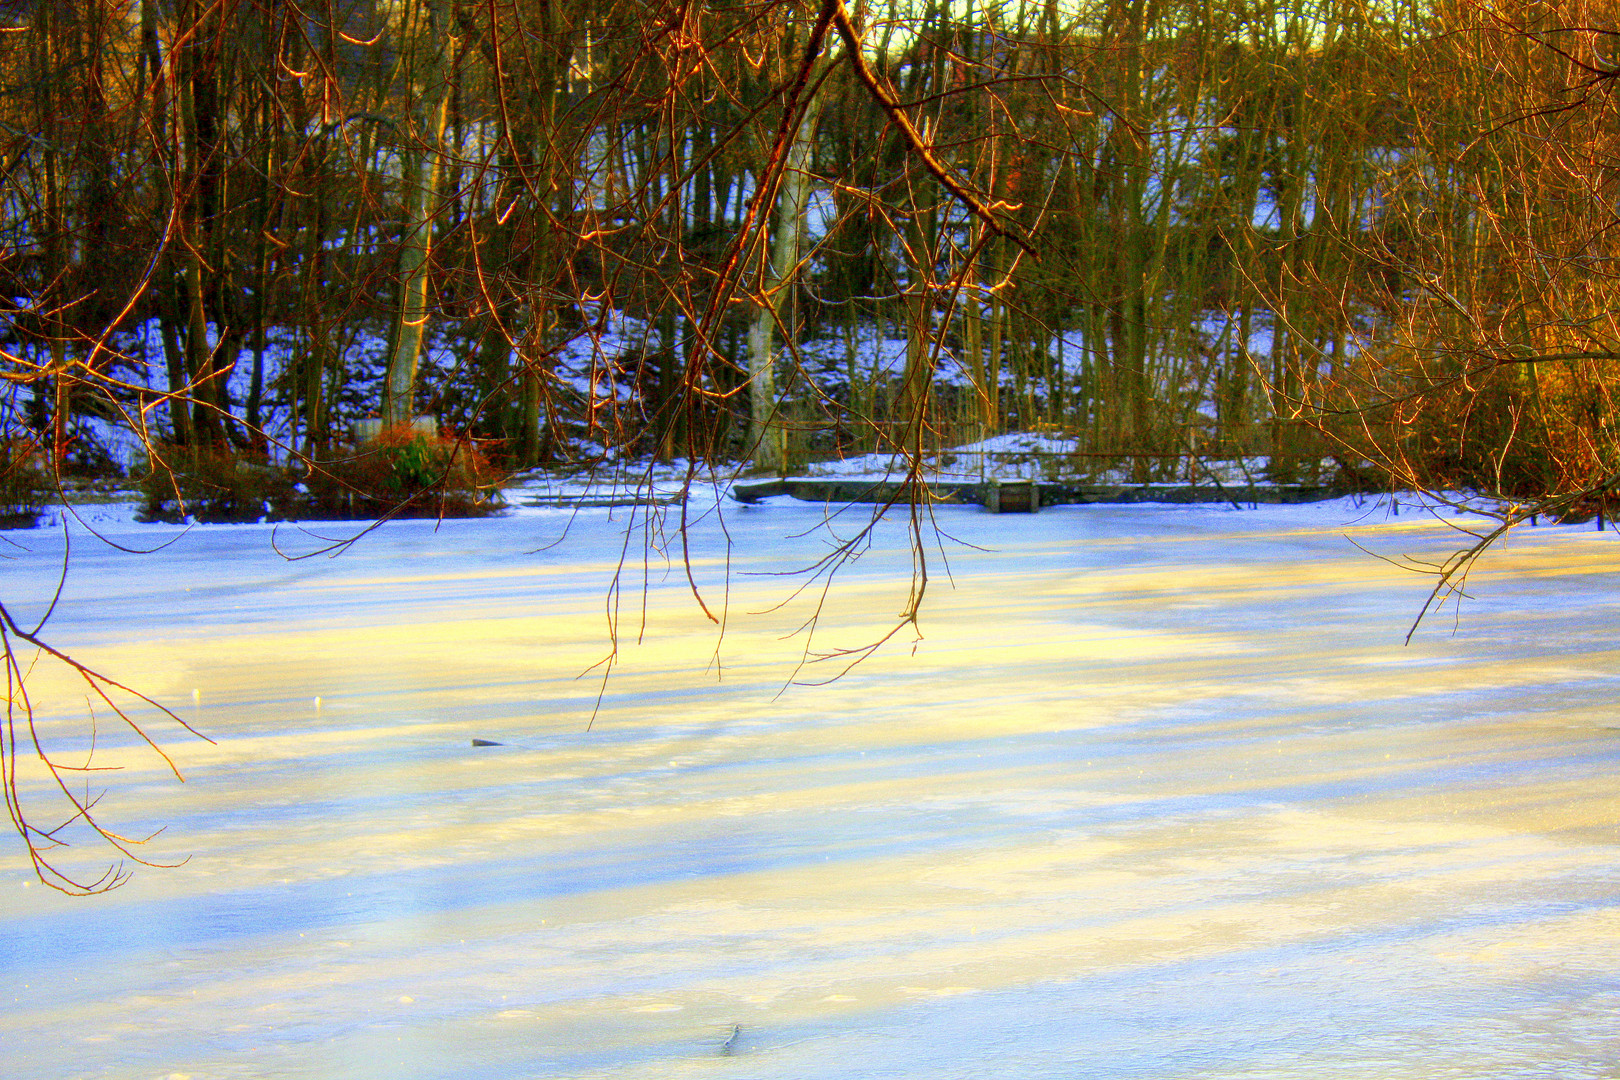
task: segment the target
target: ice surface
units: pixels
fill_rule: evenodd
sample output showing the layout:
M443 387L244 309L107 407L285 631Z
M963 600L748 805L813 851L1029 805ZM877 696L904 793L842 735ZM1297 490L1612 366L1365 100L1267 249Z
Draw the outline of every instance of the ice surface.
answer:
M724 636L692 600L672 515L659 526L632 509L523 510L492 521L391 523L339 557L285 561L345 527L198 526L158 555L124 555L79 533L53 641L169 703L219 744L165 736L188 784L101 726L105 819L135 834L167 824L149 854L184 866L143 871L114 895L73 901L35 885L14 843L0 864L0 1056L14 1077L748 1077L1598 1077L1620 1062L1620 874L1617 870L1616 536L1571 528L1522 529L1476 574L1454 633L1449 611L1401 646L1425 584L1355 549L1345 536L1389 556L1449 551L1459 519L1361 514L1348 502L1281 508L1060 507L1030 517L937 507L921 625L827 687L787 686L833 672L800 665L819 588L792 599L794 576L865 519L779 499L690 522L692 573ZM860 646L891 628L911 589L910 541L899 520L881 526L825 597L810 650ZM62 538L35 530L0 571L7 605L24 620L47 602ZM83 734L83 691L42 667L34 684L48 733L69 743ZM147 546L177 530L99 517L111 538ZM602 689L609 597L617 573L619 663Z

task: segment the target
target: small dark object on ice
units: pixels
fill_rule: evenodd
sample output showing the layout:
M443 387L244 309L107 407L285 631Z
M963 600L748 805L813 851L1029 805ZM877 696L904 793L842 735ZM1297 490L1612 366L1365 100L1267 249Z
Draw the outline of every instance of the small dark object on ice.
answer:
M734 1024L730 1034L721 1046L719 1050L719 1054L728 1056L734 1053L740 1036L741 1029L739 1024Z
M490 740L479 738L473 738L470 743L474 747L483 747L502 746L506 744Z

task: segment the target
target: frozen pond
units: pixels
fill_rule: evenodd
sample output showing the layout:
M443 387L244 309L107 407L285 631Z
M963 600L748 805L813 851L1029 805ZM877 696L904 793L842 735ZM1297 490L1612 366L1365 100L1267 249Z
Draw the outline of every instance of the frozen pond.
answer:
M166 701L218 741L214 747L159 727L189 782L107 739L105 819L133 834L167 825L148 853L183 867L141 871L113 895L74 901L35 885L14 840L0 855L0 1058L15 1077L365 1078L1334 1077L1414 1078L1613 1077L1620 1062L1620 703L1619 537L1568 527L1521 530L1480 569L1456 627L1448 610L1402 646L1425 583L1357 550L1344 536L1390 556L1450 550L1449 527L1411 514L1354 521L1348 504L1283 509L1055 508L1032 518L942 510L952 587L935 549L922 625L829 686L789 688L814 595L765 611L792 592L787 572L825 551L820 508L777 503L726 511L732 573L724 639L696 607L679 563L641 565L639 534L621 580L620 658L588 733L599 677L575 678L606 653L606 588L623 539L623 511L588 510L557 544L566 516L540 511L478 524L392 524L343 557L283 562L263 526L199 528L159 555L132 557L80 538L53 641ZM812 647L859 646L891 625L910 588L905 528L887 525L828 595ZM41 610L61 538L32 532L0 583L20 619ZM725 601L725 538L711 518L693 527L694 573L712 606ZM45 671L37 685L64 739L82 729L82 696ZM281 529L280 545L308 551L316 541Z

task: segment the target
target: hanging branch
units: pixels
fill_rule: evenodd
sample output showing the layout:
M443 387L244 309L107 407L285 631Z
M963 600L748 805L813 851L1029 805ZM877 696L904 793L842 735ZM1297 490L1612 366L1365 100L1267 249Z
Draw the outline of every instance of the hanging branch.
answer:
M155 709L194 736L214 742L156 700L89 667L52 646L40 637L45 619L31 630L23 628L0 602L0 636L8 692L3 732L0 736L0 770L9 817L24 843L38 879L52 888L70 895L94 895L120 886L130 877L124 859L146 866L173 866L179 863L158 863L142 857L133 850L157 834L131 838L114 831L97 818L94 809L101 795L78 789L71 782L111 768L91 765L95 751L95 701L107 707L159 757L177 779L185 780L173 760L113 696L116 691ZM92 720L92 740L83 765L67 765L55 758L37 724L35 705L27 684L41 655L76 673L89 690L86 704ZM65 819L49 827L38 824L18 779L19 753L27 754L30 747L71 812ZM61 866L53 853L71 845L63 833L80 820L99 839L118 851L119 859L94 878L79 876ZM18 649L31 645L38 655L25 662ZM61 590L61 582L45 618L55 609Z
M1016 209L1016 205L998 201L987 204L956 178L952 170L937 157L901 107L898 101L884 85L865 59L861 34L855 27L842 0L824 0L823 17L829 14L845 45L853 68L859 79L899 131L903 139L927 169L950 194L964 205L994 234L1007 237L1034 258L1039 259L1039 253L1017 230L997 217L996 211Z

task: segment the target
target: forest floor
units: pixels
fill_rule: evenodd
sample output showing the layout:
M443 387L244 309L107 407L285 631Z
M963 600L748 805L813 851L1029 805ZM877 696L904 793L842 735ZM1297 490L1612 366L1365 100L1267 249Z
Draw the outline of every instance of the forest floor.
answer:
M745 462L702 463L629 459L536 468L510 476L501 488L505 506L575 506L592 502L607 504L688 502L707 506L727 497L734 486L774 479L778 474L761 472ZM1133 486L1129 468L1111 463L1099 467L1078 453L1077 439L1047 433L1017 433L938 451L917 462L921 474L928 483L955 484L1000 480L1033 480L1055 483ZM42 526L58 525L65 513L84 515L88 521L136 520L145 499L136 480L119 478L65 479L60 492L39 520ZM1195 486L1208 489L1211 502L1269 481L1270 459L1255 457L1223 459L1184 458L1161 480L1142 487ZM866 453L805 463L788 474L788 478L881 482L905 479L912 464L904 456L887 453ZM1306 483L1329 484L1336 474L1333 462L1325 460L1311 467Z

